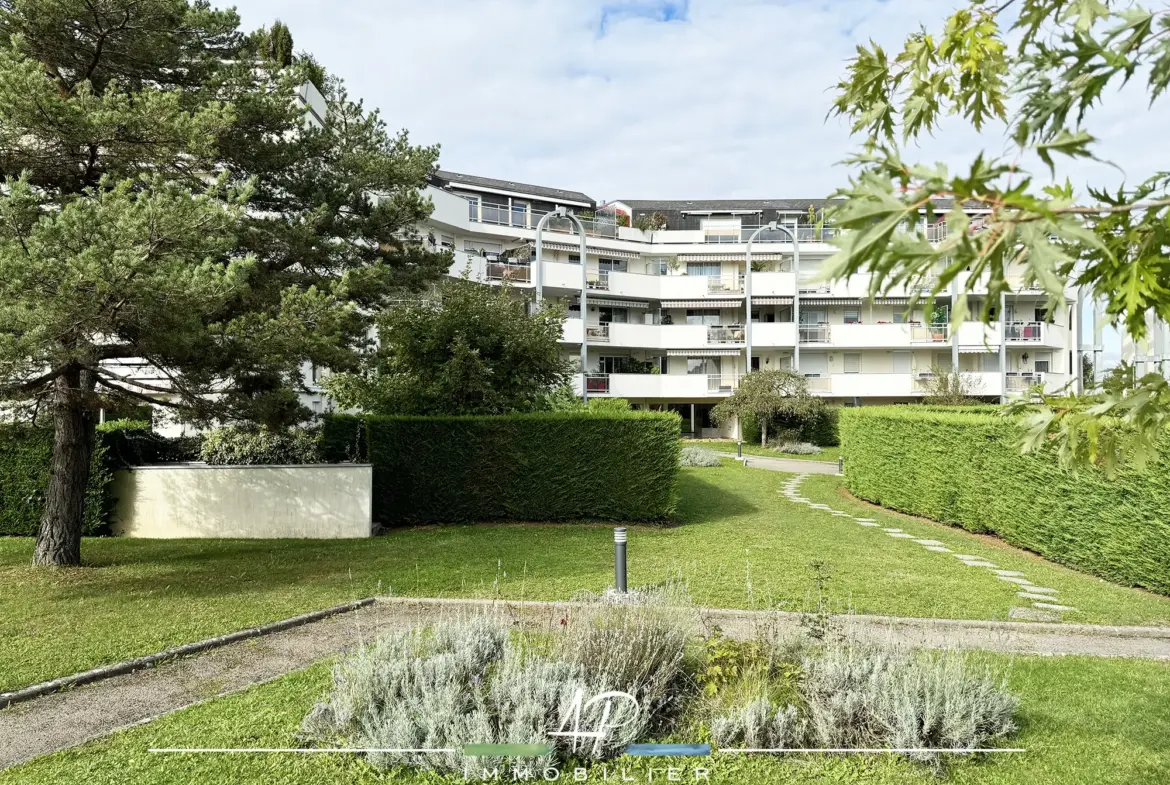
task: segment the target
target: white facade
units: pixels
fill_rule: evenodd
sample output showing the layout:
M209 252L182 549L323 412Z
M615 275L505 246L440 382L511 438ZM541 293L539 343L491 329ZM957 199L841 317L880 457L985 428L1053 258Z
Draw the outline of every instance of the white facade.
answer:
M640 407L676 409L692 431L713 433L707 412L718 400L729 395L749 368L794 368L808 376L813 392L844 406L921 400L932 373L957 368L980 398L999 401L1042 383L1048 391L1077 389L1079 308L1073 295L1049 314L1044 293L1019 287L996 310L1007 317L988 326L972 320L955 329L909 302L916 292L898 290L870 299L868 274L829 284L820 267L836 249L828 241L832 228L807 224L807 208L769 211L798 236L800 257L797 271L791 238L779 232L764 232L752 245L751 281L747 267L747 240L769 213L743 204L704 202L698 216L675 210L676 221L689 227L646 232L620 225L615 216L635 212L626 202L610 203L597 218L585 218L588 252L584 272L579 261L579 237L568 220L553 220L543 232L541 264L503 260L501 252L534 244L537 222L557 205L579 214L587 207L512 183L510 189L488 189L455 177L427 191L436 206L427 230L435 245L455 253L450 273L496 285L506 280L520 292L565 302L569 312L563 336L567 354L579 359L585 339L585 380L591 396L623 397ZM925 227L932 238L945 238L945 226ZM949 308L951 293L942 293L935 304ZM580 307L584 284L585 312Z

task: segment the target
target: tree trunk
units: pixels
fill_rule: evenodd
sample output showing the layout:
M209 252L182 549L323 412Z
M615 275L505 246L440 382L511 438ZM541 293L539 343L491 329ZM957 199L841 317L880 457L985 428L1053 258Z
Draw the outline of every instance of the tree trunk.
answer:
M88 374L75 369L57 378L54 383L54 440L49 481L45 494L45 502L33 560L36 565L75 566L80 564L80 548L91 459L95 441L95 414L88 405L89 391L93 386Z
M761 417L759 419L761 438L761 447L766 447L768 422L767 418Z

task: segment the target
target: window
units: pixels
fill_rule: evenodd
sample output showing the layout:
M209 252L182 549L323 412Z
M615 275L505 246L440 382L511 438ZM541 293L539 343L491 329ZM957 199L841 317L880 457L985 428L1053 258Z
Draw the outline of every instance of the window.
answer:
M800 310L800 323L803 325L819 325L828 323L828 311L824 308L809 308Z
M691 375L715 375L719 374L719 367L718 358L687 358L688 368L687 373Z
M440 246L444 249L453 251L455 248L455 240L454 236L443 234L440 238Z
M484 242L470 239L465 241L465 251L470 254L488 257L498 257L503 251L503 245L498 243Z
M1039 322L1046 322L1048 319L1048 313L1049 313L1047 308L1034 308L1034 321Z
M695 275L711 277L719 277L722 273L722 266L718 263L703 263L689 262L687 265L687 275Z
M580 254L568 254L568 263L573 264L580 264Z
M906 324L906 312L899 310L895 310L893 313L893 324Z
M469 219L473 221L479 221L479 209L480 201L478 197L466 197L468 202Z
M1037 351L1034 366L1035 373L1046 373L1050 371L1051 357L1051 353L1046 352L1042 353Z
M601 356L599 359L599 372L607 374L622 373L627 366L628 358L621 356Z
M892 371L896 374L909 374L911 369L911 356L910 352L892 352Z
M599 310L599 323L628 323L628 308L601 307Z
M686 313L686 323L689 325L699 325L718 326L720 323L720 311L717 309L688 309Z
M599 260L599 270L603 272L611 271L622 272L627 272L627 262L624 260L620 260L603 258Z
M859 374L861 371L861 353L844 353L844 373L849 374Z
M982 359L981 367L984 372L999 372L999 355L996 353L985 353L981 355Z
M859 308L846 308L844 312L844 324L861 324L861 314Z

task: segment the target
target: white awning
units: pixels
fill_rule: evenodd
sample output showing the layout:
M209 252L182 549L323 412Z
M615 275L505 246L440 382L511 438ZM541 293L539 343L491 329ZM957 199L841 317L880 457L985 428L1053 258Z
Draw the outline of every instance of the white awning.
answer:
M829 298L807 297L800 297L800 305L861 305L861 298Z
M631 260L635 260L641 257L640 253L631 251L614 249L604 249L591 245L587 245L588 254L596 255L607 258L615 258ZM580 254L580 243L563 243L542 241L542 248L548 250L561 251Z
M793 301L793 296L753 296L752 301L754 305L791 305Z
M679 254L677 258L680 263L693 262L746 262L746 252L739 253L713 253ZM778 252L761 252L753 251L752 257L753 261L781 261L790 257L791 255Z
M741 307L744 301L742 298L732 299L722 299L710 298L712 299L694 300L663 300L660 305L664 308L730 308Z
M649 309L649 302L645 301L631 300L620 300L607 297L596 297L591 294L587 296L587 303L594 306L613 307L621 307L641 309Z
M874 304L889 305L908 305L910 302L910 297L876 297L873 301Z
M981 345L959 345L959 352L965 354L978 353L990 353L997 354L999 350L998 346L988 347Z
M671 349L667 351L667 356L676 357L706 357L729 356L739 356L742 350L732 349Z

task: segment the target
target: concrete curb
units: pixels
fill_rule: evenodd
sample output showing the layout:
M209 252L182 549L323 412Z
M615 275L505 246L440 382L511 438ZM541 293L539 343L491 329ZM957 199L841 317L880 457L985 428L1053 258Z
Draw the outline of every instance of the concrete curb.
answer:
M239 641L262 636L311 623L336 615L353 611L374 603L375 599L371 597L349 603L300 615L279 621L175 647L153 654L32 685L12 692L0 693L0 710L16 704L73 687L84 685L152 667L165 661L222 647Z

